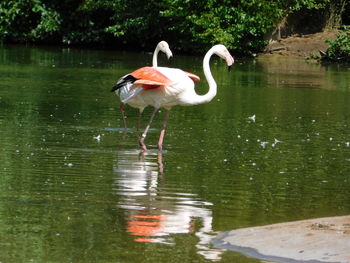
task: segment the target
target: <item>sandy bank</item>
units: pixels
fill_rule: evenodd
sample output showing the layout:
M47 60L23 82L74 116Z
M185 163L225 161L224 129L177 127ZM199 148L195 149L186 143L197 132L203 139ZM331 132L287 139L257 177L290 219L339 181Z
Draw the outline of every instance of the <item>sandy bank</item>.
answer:
M339 217L332 217L307 220L276 224L258 227L245 228L223 232L213 241L214 247L232 250L240 252L249 256L276 262L286 262L290 263L297 262L306 262L310 263L325 262L333 262L350 263L350 216L343 216Z

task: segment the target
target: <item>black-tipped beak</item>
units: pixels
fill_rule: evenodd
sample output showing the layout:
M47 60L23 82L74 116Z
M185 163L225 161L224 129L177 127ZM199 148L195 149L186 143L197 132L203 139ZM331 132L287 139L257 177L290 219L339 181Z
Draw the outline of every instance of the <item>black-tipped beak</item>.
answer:
M228 66L228 71L230 72L232 68L232 65Z
M173 62L173 56L171 56L173 55L169 56L168 61L171 65Z

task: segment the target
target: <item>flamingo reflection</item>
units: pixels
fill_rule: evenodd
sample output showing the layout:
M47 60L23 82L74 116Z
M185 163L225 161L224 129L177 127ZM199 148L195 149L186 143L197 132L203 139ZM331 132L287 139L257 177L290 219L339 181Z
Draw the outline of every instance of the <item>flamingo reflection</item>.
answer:
M166 244L174 244L172 235L177 234L194 234L198 240L196 247L197 253L210 260L220 260L222 251L218 249L210 248L210 241L213 237L211 203L200 199L196 194L184 192L177 188L176 191L170 186L163 183L162 179L166 177L163 173L163 157L161 152L154 152L150 151L145 154L140 155L135 151L134 153L123 151L118 152L118 160L115 164L114 169L116 175L115 182L118 195L122 195L118 206L126 210L128 215L127 217L126 230L133 238L135 242L150 242ZM159 183L162 184L160 188Z

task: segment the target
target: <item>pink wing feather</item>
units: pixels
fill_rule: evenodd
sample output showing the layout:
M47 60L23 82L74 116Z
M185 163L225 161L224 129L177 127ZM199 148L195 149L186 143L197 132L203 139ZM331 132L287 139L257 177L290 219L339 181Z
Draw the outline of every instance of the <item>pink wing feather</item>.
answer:
M187 75L187 76L193 80L195 82L199 82L200 81L200 77L192 73L184 71Z
M138 69L131 73L132 76L138 79L133 83L136 84L141 84L144 89L152 89L157 88L160 86L168 86L172 84L172 81L163 74L156 69L157 68L149 67L143 67L139 69Z

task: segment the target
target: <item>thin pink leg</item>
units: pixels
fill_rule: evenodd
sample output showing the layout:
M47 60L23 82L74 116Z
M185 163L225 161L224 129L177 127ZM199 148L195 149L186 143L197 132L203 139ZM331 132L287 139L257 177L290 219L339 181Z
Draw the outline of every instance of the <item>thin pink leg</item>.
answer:
M149 121L139 141L139 145L140 145L143 151L147 151L147 148L145 144L144 145L144 141L146 137L152 122L155 116L158 111L159 108L154 108L153 112Z
M162 154L162 152L160 151L158 151L157 156L157 161L159 170L159 174L162 175L163 175L164 169Z
M169 117L170 110L165 110L163 123L158 142L158 147L159 151L162 151L163 146L161 145L163 145L163 141L167 125L167 124Z
M125 130L127 127L126 120L124 112L124 105L122 102L120 105L120 110L124 124Z
M141 119L142 115L142 111L140 109L138 116L137 124L136 129L138 133L140 130Z

